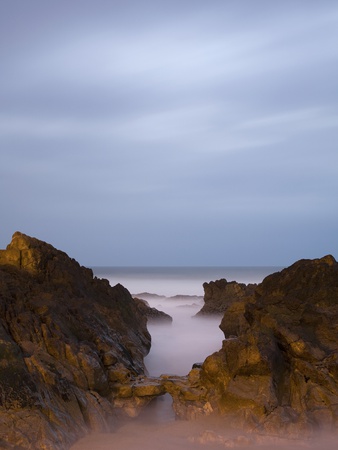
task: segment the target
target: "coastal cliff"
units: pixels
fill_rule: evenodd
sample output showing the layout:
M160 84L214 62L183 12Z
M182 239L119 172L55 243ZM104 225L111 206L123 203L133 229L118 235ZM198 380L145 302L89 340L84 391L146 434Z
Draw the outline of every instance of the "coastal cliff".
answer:
M159 377L147 377L143 360L150 348L151 338L147 330L147 318L171 320L147 306L145 302L132 298L128 290L119 284L111 288L108 281L94 277L92 272L49 244L17 232L6 250L0 250L0 449L26 449L65 450L89 431L111 431L120 415L133 417L156 396L168 393L173 397L173 408L178 418L189 419L215 415L225 425L263 435L295 439L314 435L319 430L332 431L338 429L338 264L332 256L311 260L301 260L281 271L268 276L257 286L221 280L204 284L209 311L224 314L220 326L225 338L221 349L193 368L187 376L163 375Z
M225 339L221 350L208 357L200 368L193 368L185 383L178 382L173 386L174 408L181 418L191 418L198 415L217 414L224 417L224 423L261 434L292 438L312 436L320 430L331 431L338 429L338 264L331 255L320 259L298 261L290 267L266 277L256 288L251 297L232 302L225 311L220 327L224 333Z
M64 253L44 242L16 232L6 250L0 252L0 449L14 448L65 449L89 430L108 431L115 414L114 401L114 384L133 379L145 373L143 359L150 349L150 336L146 327L146 318L140 311L127 289L120 285L111 288L108 281L95 278L91 270L83 267Z

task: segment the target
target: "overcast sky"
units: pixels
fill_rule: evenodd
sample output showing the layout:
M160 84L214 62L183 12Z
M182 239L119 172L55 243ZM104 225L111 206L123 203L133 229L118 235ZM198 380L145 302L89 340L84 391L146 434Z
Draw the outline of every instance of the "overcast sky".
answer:
M5 248L16 230L45 240L85 265L288 265L301 258L317 258L329 253L338 256L338 1L184 0L158 1L126 0L37 1L1 0L0 8L0 248Z

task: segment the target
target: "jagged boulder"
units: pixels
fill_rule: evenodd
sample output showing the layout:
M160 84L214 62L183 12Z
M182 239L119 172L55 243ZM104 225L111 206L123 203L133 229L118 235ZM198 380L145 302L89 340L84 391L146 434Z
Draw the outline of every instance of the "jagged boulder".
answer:
M204 292L204 304L200 311L196 314L197 316L210 315L223 315L226 310L234 303L240 301L246 301L253 293L257 285L255 284L246 284L233 281L228 282L226 279L221 279L214 281L206 282L203 284Z
M148 319L148 322L157 323L171 323L173 319L170 315L156 308L152 307L150 307L149 303L145 300L141 299L137 297L134 297L134 300L141 313Z
M114 415L114 386L122 380L128 382L144 373L143 359L150 349L150 336L146 327L146 319L139 309L128 291L121 284L111 288L108 281L97 279L92 272L49 244L16 232L6 250L0 251L0 448L17 448L66 449L80 436L89 430L104 431L109 429L109 422Z
M332 430L338 429L338 264L331 255L320 259L299 261L282 271L266 277L247 301L235 302L225 313L221 325L225 338L222 349L207 358L200 369L194 369L194 392L202 391L193 404L185 395L187 387L182 388L173 400L179 404L175 407L182 417L191 415L192 406L199 413L203 412L203 406L208 405L207 409L225 416L228 423L266 434L288 437L311 436L319 429Z

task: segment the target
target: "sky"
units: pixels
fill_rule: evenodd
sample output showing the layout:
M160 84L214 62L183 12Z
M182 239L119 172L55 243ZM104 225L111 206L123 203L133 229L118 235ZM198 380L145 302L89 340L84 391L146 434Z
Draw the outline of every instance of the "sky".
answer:
M338 1L186 0L157 1L143 0L92 0L48 2L44 0L1 0L0 9L0 248L6 248L16 230L50 243L86 266L286 266L302 258L319 258L329 253L338 258Z

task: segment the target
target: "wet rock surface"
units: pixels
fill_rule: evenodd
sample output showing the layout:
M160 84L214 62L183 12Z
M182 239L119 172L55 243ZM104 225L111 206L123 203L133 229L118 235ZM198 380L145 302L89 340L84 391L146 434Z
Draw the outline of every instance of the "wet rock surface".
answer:
M225 338L221 350L207 358L199 371L194 374L194 392L202 391L192 404L185 387L174 398L179 416L190 418L193 407L198 414L208 404L207 410L222 415L235 426L265 434L294 438L314 435L319 430L336 431L338 423L338 264L331 255L320 259L299 261L283 271L270 275L258 285L253 295L247 299L232 303L225 312L221 325Z
M91 270L80 266L77 262L48 244L17 232L6 250L0 251L0 449L12 448L67 449L78 437L90 430L107 431L114 416L114 387L116 383L129 382L144 373L143 359L150 349L150 336L146 327L146 319L140 311L128 291L121 284L111 288L108 281L95 278Z

